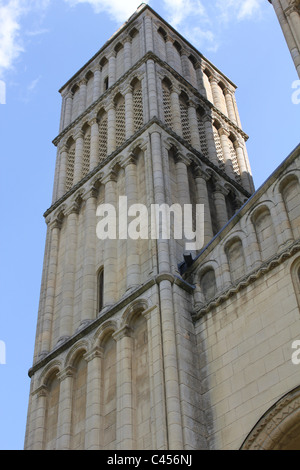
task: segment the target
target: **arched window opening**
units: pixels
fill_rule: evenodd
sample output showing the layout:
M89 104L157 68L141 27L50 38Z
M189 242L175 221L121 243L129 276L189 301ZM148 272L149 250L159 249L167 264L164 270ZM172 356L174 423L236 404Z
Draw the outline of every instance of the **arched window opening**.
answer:
M107 114L103 109L98 115L99 136L99 163L107 157L107 143L108 123Z
M142 127L144 122L143 113L143 105L142 88L141 83L138 79L134 79L132 83L131 83L133 91L133 99L134 121L134 132L136 132Z
M200 283L201 291L204 296L205 300L208 301L214 298L216 294L216 281L214 269L210 268L208 270L203 273L200 277Z
M188 115L189 100L188 96L183 92L180 94L179 101L180 105L181 121L182 125L183 137L186 140L190 143L191 143L191 134L189 122L189 113Z
M84 357L84 352L81 352L76 361L74 365L75 373L73 378L72 403L72 420L71 424L72 440L72 450L83 450L85 442L86 407L87 389L87 363Z
M203 118L204 118L205 114L205 110L200 106L196 110L197 118L199 135L200 139L201 151L204 155L208 157L208 147L207 143L205 126Z
M109 77L107 77L109 76L105 77L104 82L104 87L103 85L104 89L104 92L108 90L109 86Z
M300 237L300 206L299 202L300 194L300 190L298 178L294 175L290 175L280 184L280 189L286 210L290 223L294 237L297 239Z
M47 382L47 391L45 423L45 435L44 450L55 450L56 446L57 433L58 417L59 398L60 390L60 383L57 376L58 370L51 375L51 376Z
M262 258L263 261L271 257L276 253L278 246L277 240L273 223L269 208L264 206L256 210L252 218L256 233Z
M159 27L158 30L158 34L162 37L165 42L166 42L167 38L167 34L165 30L161 27Z
M235 238L228 243L225 248L225 251L229 265L231 278L232 282L234 282L239 279L245 275L245 261L243 247L242 242L239 238Z
M164 118L165 122L168 127L172 128L172 119L171 98L171 93L172 85L169 79L168 78L164 78L162 82L163 103L164 114Z
M67 193L73 186L74 173L75 159L75 143L73 139L70 139L68 145L68 152L67 165L65 189Z
M125 132L125 101L124 97L120 94L118 94L115 99L116 113L116 146L117 148L122 145L122 144L125 140L126 137Z
M97 299L98 309L98 313L102 310L103 306L104 298L104 268L102 267L99 271L98 275L97 284Z
M91 129L88 125L83 128L84 134L84 143L83 152L82 173L82 177L84 177L89 173L90 165L90 157L91 137Z

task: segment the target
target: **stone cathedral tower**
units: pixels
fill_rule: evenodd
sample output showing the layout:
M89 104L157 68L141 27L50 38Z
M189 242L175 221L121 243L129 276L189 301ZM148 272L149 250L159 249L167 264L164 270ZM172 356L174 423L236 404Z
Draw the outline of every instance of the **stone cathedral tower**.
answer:
M236 356L237 343L253 332L253 325L246 319L244 333L239 319L233 324L230 308L235 302L242 303L233 311L260 316L260 309L253 306L251 300L260 294L246 292L255 284L253 275L274 256L274 249L284 250L296 241L298 226L289 221L285 208L289 209L297 219L296 199L298 179L289 177L284 197L275 190L276 207L261 202L264 191L255 194L245 144L247 136L242 129L235 99L235 85L147 5L143 5L107 42L98 53L61 88L62 104L60 132L53 143L58 147L52 206L44 213L48 226L33 366L30 370L31 386L25 444L25 449L188 449L237 448L263 413L262 397L253 416L229 406L237 385L233 374L230 391L224 374L229 372L225 359ZM131 240L123 238L100 240L97 236L97 208L104 203L117 207L120 196L127 196L128 205L139 203L149 208L153 204L204 204L204 249L192 254L185 252L184 240L146 239ZM245 407L252 386L245 382ZM276 231L272 224L272 217L279 217ZM272 191L274 176L265 190ZM233 341L225 343L225 330ZM235 371L247 368L238 362ZM295 165L293 154L288 164ZM286 187L283 181L280 190Z
M268 0L273 6L281 27L295 65L297 71L300 78L300 0Z

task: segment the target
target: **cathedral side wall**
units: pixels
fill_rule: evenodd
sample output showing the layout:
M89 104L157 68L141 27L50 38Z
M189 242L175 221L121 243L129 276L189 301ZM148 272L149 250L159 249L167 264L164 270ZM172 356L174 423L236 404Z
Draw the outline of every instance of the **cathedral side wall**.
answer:
M211 415L210 420L210 447L214 449L239 449L244 440L256 423L272 404L289 391L299 385L299 365L294 365L291 359L293 351L291 342L300 338L300 325L299 310L292 280L291 268L299 253L256 281L256 282L221 304L198 321L196 328L200 359L201 376L206 386L205 394Z

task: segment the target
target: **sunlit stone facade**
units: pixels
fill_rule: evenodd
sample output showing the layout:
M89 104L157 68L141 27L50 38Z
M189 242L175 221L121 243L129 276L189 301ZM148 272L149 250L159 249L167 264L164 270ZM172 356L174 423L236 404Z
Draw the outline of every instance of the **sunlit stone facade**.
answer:
M60 132L54 141L57 157L52 206L46 211L47 235L33 366L29 372L31 383L25 449L126 449L231 449L269 445L259 422L287 394L293 404L298 403L299 368L291 362L292 341L300 338L299 304L300 300L300 257L299 148L294 151L259 190L255 193L245 143L248 137L242 129L235 98L235 85L148 6L142 5L90 61L61 88L62 102ZM103 204L117 205L120 197L127 196L128 205L139 203L148 208L154 204L200 204L204 206L204 246L191 254L185 250L185 240L150 238L134 240L122 238L101 240L97 236L97 208ZM297 420L290 423L292 432L298 429Z

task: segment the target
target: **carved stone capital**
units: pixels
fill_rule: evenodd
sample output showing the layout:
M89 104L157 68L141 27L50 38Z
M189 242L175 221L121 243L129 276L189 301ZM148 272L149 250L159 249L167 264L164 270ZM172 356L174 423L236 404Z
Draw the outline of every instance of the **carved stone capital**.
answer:
M80 203L76 200L69 203L71 204L66 208L65 213L66 216L68 216L72 214L79 214L80 208Z
M117 342L124 338L125 337L131 337L133 332L131 328L127 325L126 325L119 330L115 332L112 336Z
M50 221L48 225L51 230L55 229L59 229L60 230L62 226L63 217L59 216L56 216L55 218Z
M92 187L88 187L85 192L82 196L82 198L85 202L86 201L91 198L95 198L95 200L98 196L98 189L94 186L90 186Z
M179 163L183 163L187 166L189 166L191 163L189 159L186 156L179 152L177 152L174 157L175 164Z
M125 169L128 166L132 164L136 165L136 160L134 155L132 154L128 155L122 162L120 162L121 167Z
M117 176L114 170L111 170L108 174L104 175L101 182L105 185L110 182L116 182L117 180Z
M84 131L83 133L82 129L75 129L74 135L74 139L76 140L79 139L83 139L84 137Z
M79 87L85 86L87 85L87 81L86 78L82 78L79 82L79 84L78 82Z
M193 170L193 174L194 173L196 179L201 179L205 180L205 182L209 181L210 177L211 176L202 169L203 168L197 167Z
M91 351L90 351L84 355L84 359L88 362L89 362L97 358L98 359L104 358L103 357L103 348L97 346Z
M68 366L57 375L57 377L60 382L63 381L68 378L73 378L75 373L75 369L73 367L69 366Z
M220 193L224 196L227 196L229 192L229 190L225 188L221 182L217 181L215 184L215 193Z
M37 398L46 398L48 394L47 386L46 385L42 385L36 389L32 394L37 396Z
M224 136L229 137L230 133L229 130L223 127L220 127L218 131L218 132L220 136Z

